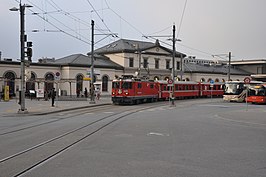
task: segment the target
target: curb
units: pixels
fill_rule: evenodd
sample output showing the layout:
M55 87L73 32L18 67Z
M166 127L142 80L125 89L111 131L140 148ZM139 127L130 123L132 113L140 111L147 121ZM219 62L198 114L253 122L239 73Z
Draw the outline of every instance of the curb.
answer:
M27 115L33 116L36 115L47 115L61 112L65 112L73 110L77 110L87 108L101 106L110 105L113 103L101 103L103 104L98 104L85 106L77 107L68 108L54 111L51 111L39 113L31 113L29 112L28 114L24 114Z

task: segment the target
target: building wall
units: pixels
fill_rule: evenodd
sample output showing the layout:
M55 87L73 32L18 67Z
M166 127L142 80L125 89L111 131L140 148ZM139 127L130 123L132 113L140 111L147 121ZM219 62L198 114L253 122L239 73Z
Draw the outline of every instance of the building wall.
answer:
M105 56L109 57L111 60L118 64L122 66L125 66L125 59L126 57L124 53L116 53L114 54L106 54Z
M53 86L58 89L63 90L68 94L66 95L76 95L76 79L77 75L82 74L80 75L85 76L88 68L84 67L75 67L63 66L65 67L51 66L33 65L28 68L25 69L29 71L33 72L36 77L35 88L35 90L40 89L44 89L45 85L45 78L46 74L51 73L55 78L55 73L59 72L60 74L60 80L54 80ZM16 94L17 95L18 95L18 91L21 90L21 82L20 75L21 69L19 64L0 64L0 88L2 91L2 86L6 85L6 80L5 82L4 77L5 73L10 72L14 73L15 77L14 84L14 88L17 89ZM97 78L96 82L101 84L102 82L102 77L107 75L108 79L108 91L101 94L105 95L109 95L111 94L112 80L117 76L121 76L123 73L123 71L112 69L101 68L97 68L97 70L99 70L101 74L96 76L98 77ZM83 92L85 90L85 86L89 91L90 84L90 81L83 81L82 83L83 87L81 91Z

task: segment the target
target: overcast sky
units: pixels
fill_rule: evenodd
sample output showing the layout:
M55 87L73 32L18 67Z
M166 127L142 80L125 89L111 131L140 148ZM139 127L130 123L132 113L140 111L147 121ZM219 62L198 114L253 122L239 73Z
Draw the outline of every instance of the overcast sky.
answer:
M95 20L95 34L96 48L122 38L156 42L151 38L145 39L143 35L154 36L159 36L172 35L172 25L176 25L178 37L183 42L178 42L176 46L177 51L199 58L206 59L213 59L212 55L227 54L232 51L233 60L244 59L259 59L266 58L266 23L265 19L266 15L266 0L163 0L72 0L22 0L22 4L29 4L34 7L26 9L26 32L28 36L28 40L33 42L33 60L37 61L37 59L44 57L52 57L59 58L73 54L80 53L85 54L91 50L91 20ZM2 58L11 58L16 59L20 58L20 45L19 38L20 30L19 17L19 12L13 12L9 11L10 8L19 6L18 1L14 0L1 0L0 13L0 50L2 53ZM159 37L161 44L171 49L171 41L167 40L169 37ZM110 33L117 33L119 38L111 37ZM32 15L33 12L38 13L38 15ZM38 32L32 32L32 30L38 30ZM225 58L227 56L220 55Z

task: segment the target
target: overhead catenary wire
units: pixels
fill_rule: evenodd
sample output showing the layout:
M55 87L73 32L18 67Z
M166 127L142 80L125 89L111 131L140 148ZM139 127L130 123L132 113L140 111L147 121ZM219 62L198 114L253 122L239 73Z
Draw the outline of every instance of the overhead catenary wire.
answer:
M89 3L93 10L89 11L72 12L68 12L64 10L53 0L46 0L48 4L52 6L55 10L53 11L48 12L49 9L43 10L35 4L28 0L28 2L29 2L42 11L42 12L38 17L42 19L44 22L49 24L59 31L65 34L81 41L85 43L90 45L90 40L87 36L83 36L80 31L86 30L87 26L89 31L89 28L90 24L89 24L85 21L73 15L72 13L78 13L95 12L100 19L106 27L108 29L101 29L97 24L95 30L99 31L100 33L105 34L111 31L106 24L101 16L94 7L92 3L88 0L86 1ZM51 14L57 14L55 13L60 13L65 16L80 23L85 26L85 28L77 27L76 28L72 28L63 23ZM142 37L143 37L147 36L139 29L129 22L109 6L107 0L104 0L105 4L106 4L107 8L102 8L102 9L111 11L122 20L125 22L132 28L142 35ZM191 47L179 43L178 45L180 45L191 50L199 52L205 54L209 56L213 56L213 54ZM178 32L178 36L180 33L182 24L185 12L187 5L187 0L185 0L184 8L183 8L181 20L179 24ZM159 31L150 34L155 34L160 33L170 28L171 27L167 27ZM170 47L172 45L164 41L160 40L159 39L160 43ZM103 37L105 38L99 40L96 45L104 45L105 43L101 44L102 41L107 38L107 37ZM53 20L68 29L64 29L53 22L52 23ZM46 25L44 31L50 32L53 31L57 31L55 30L48 30ZM150 37L146 39L153 40L159 40L153 37ZM112 35L107 36L112 38ZM20 1L16 0L14 0L18 2ZM73 32L75 33L70 33Z
M58 31L63 33L71 37L79 40L87 44L91 45L91 44L87 38L81 35L84 39L81 38L74 35L59 27L46 18L37 13L36 14L33 10L29 9L33 14L37 16L41 19L45 21L45 22L49 24L53 27L57 29ZM67 28L68 28L69 31L75 31L75 30L67 26L61 22L57 19L52 16L49 16L53 19L59 23ZM29 4L30 3L35 7L41 11L44 12L40 7L28 0ZM44 30L48 32L50 31L48 30ZM76 33L77 35L77 32Z
M187 2L187 0L185 2L185 3L182 14L181 19L179 25L177 35L177 39L180 33L183 20L186 8Z
M111 34L112 32L104 21L103 19L99 14L92 4L89 0L86 0L89 4L98 17L104 25L108 30Z

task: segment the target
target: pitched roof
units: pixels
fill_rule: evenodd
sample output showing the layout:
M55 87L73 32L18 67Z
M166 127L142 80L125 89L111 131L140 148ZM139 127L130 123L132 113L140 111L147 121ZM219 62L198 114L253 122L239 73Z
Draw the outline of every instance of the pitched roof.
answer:
M130 53L134 53L139 50L143 51L154 47L159 47L169 52L170 53L172 53L172 50L160 45L159 41L157 40L155 43L142 41L133 40L125 39L120 39L116 41L102 47L95 50L94 52L98 54L104 54L119 53L123 53L127 52ZM176 55L178 56L182 55L181 54L180 52L176 52ZM186 55L182 53L183 58L184 57L187 56Z
M92 55L88 56L81 54L75 54L71 55L58 59L53 62L56 64L69 65L76 66L91 66L91 56ZM94 55L95 60L94 63L94 67L101 68L109 68L122 69L124 68L120 65L112 61L107 57L100 55Z
M228 72L228 66L224 65L206 65L191 63L184 63L184 70L185 72L202 73L222 74L227 74ZM236 75L250 75L251 73L245 71L240 69L238 69L231 67L230 69L230 73Z

